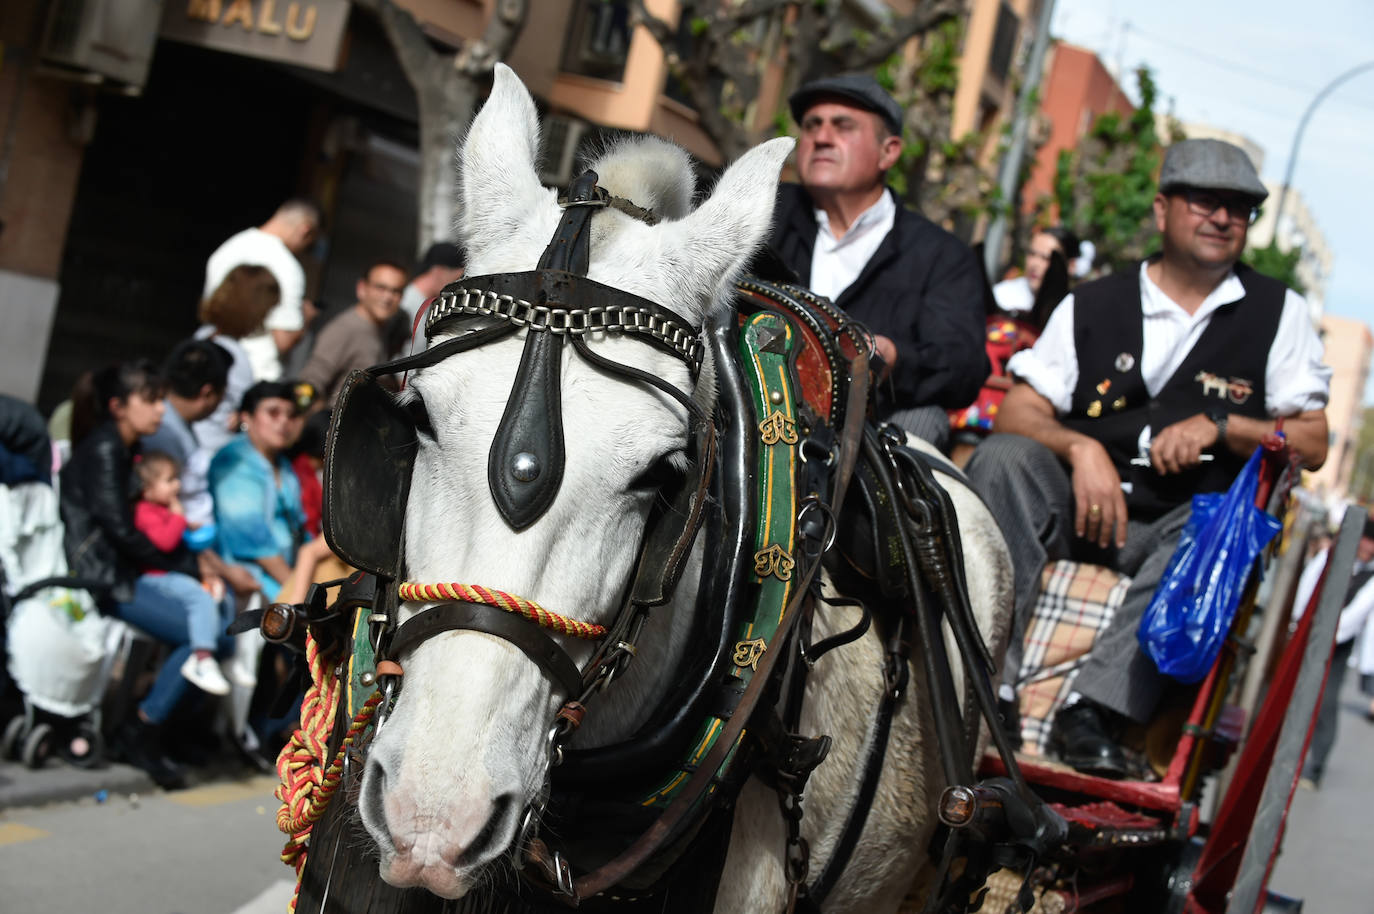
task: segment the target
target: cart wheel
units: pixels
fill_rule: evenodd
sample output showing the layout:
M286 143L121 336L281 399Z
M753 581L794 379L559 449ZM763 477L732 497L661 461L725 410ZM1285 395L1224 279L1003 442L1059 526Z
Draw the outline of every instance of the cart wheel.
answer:
M68 739L62 741L58 748L58 754L71 765L82 768L90 768L98 766L103 760L105 745L103 737L96 728L87 723L80 723L73 731Z
M42 767L51 753L51 748L53 729L51 725L46 723L37 723L23 742L22 761L28 767L34 769Z
M8 721L0 741L0 759L9 760L17 760L20 755L26 723L25 715L21 714Z

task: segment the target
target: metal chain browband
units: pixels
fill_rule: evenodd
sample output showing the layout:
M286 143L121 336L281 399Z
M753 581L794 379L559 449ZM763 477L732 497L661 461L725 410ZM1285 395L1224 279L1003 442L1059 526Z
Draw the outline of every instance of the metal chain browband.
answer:
M522 273L473 277L447 287L430 307L425 320L425 336L432 339L441 324L460 317L496 317L516 326L557 335L580 336L597 332L636 334L685 361L694 378L699 373L704 353L700 330L681 316L653 302L573 274L554 275L562 271L545 270ZM567 307L563 301L580 285L583 300L589 293L608 304L589 307Z

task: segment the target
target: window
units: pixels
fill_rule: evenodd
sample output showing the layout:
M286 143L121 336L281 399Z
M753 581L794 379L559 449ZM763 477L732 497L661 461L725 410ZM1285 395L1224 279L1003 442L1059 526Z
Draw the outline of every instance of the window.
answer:
M622 0L579 0L573 16L563 55L562 68L565 72L614 81L623 80L630 37L628 4Z
M989 72L1002 82L1006 82L1016 47L1021 20L1005 2L1000 5L997 23L989 59Z

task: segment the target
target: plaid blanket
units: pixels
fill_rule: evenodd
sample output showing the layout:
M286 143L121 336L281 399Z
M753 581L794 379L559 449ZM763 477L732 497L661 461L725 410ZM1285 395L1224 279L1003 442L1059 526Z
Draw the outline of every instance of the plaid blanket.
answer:
M1048 563L1042 575L1041 590L1028 625L1018 685L1023 753L1043 756L1047 749L1050 725L1054 715L1072 691L1077 672L1100 631L1106 627L1124 598L1131 579L1104 567L1067 561Z

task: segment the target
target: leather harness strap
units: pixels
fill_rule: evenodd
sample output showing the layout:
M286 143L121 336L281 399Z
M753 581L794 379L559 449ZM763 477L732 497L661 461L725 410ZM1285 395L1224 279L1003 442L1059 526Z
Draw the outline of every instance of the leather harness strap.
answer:
M799 582L770 643L758 661L755 674L741 696L731 716L707 756L701 761L682 791L651 826L622 853L598 869L574 880L573 905L619 883L670 840L674 830L702 797L748 722L764 693L770 686L775 665L789 653L780 649L787 641L798 619L808 611L812 584L821 563L817 560L810 564ZM841 507L863 436L869 373L866 356L861 352L853 361L849 404L840 441L840 458L836 474L833 504Z
M454 602L443 604L421 611L398 627L386 653L391 658L398 658L433 636L449 631L474 631L494 636L517 647L547 674L568 699L576 699L582 691L583 677L576 665L564 650L538 627L523 618L498 608L477 603Z

